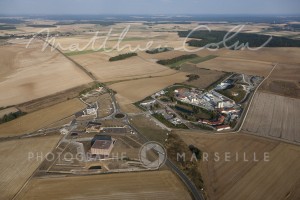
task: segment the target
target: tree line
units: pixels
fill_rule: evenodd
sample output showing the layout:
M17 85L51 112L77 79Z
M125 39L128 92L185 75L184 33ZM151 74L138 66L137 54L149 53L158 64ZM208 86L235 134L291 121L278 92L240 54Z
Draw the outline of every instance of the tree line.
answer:
M0 119L0 124L8 122L13 120L17 118L26 114L27 113L23 112L20 111L18 112L6 114L1 118Z
M111 62L125 59L130 57L137 56L137 53L127 53L125 54L121 54L117 56L113 57L112 57L108 60Z
M192 59L198 57L196 54L187 54L189 55L184 55L170 59L162 60L157 61L158 64L165 65L169 65L174 64L178 62L183 60Z
M186 43L190 46L199 47L203 47L210 44L218 44L219 49L224 47L223 41L225 36L229 32L223 31L214 31L208 32L210 31L199 30L201 31L196 31L191 34L188 38L200 39L202 40L191 40ZM237 33L234 37L230 38L234 33L230 33L227 38L226 43L227 47L229 47L237 43L238 43L238 46L242 44L247 44L251 47L260 47L272 36L249 33ZM300 40L289 39L289 38L273 36L270 42L266 43L266 47L300 47ZM187 37L191 31L178 31L178 35L181 37ZM214 48L216 46L210 46L210 48Z
M153 49L149 50L146 50L146 53L151 54L155 54L164 52L171 51L174 49L170 47L162 47L160 48Z

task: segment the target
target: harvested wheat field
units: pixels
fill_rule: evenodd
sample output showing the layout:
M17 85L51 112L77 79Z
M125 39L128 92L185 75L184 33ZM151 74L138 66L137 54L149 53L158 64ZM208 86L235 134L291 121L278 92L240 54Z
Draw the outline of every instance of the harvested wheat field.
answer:
M25 134L33 132L53 123L69 116L83 109L87 106L78 99L71 99L73 100L66 101L47 108L42 109L38 111L33 112L21 117L9 122L0 125L0 137L5 137Z
M205 89L206 88L214 83L219 80L227 74L225 73L220 71L204 69L196 67L195 68L195 64L191 64L187 63L188 64L185 64L180 67L180 71L192 74L198 75L199 77L198 79L194 80L189 80L185 82L185 84L191 85L201 89Z
M255 135L266 137L270 137L274 139L281 139L292 142L300 143L300 124L299 122L300 114L299 110L300 106L300 100L292 98L261 92L256 92L255 96L244 124L242 128L243 130Z
M154 78L148 78L136 80L128 81L121 82L113 84L109 86L112 89L117 92L116 98L123 99L120 103L121 104L133 103L140 100L166 87L175 83L179 83L184 82L187 78L185 73L180 72L169 76L158 77Z
M4 200L13 198L29 178L42 162L41 158L29 159L29 156L32 156L31 152L35 154L35 156L37 152L40 155L45 155L49 152L51 152L52 148L56 145L59 140L60 136L46 136L48 137L26 139L3 142L0 142L0 199Z
M52 94L87 83L92 82L90 78L70 61L56 51L51 52L49 47L44 51L42 51L42 42L33 42L27 49L25 44L16 44L0 47L0 54L5 55L1 61L0 74L0 93L5 95L0 95L0 107L18 104L42 97Z
M254 136L242 134L228 134L216 135L186 131L179 131L178 133L187 145L193 144L208 155L206 160L202 159L200 166L200 170L204 181L205 189L210 200L224 200L241 199L250 200L254 199L259 200L288 199L286 200L299 199L300 195L300 174L298 173L300 169L300 146L292 145ZM219 160L214 160L216 152L219 156ZM226 161L225 155L229 156Z
M127 59L114 62L109 62L108 60L110 57L100 52L97 53L87 54L75 56L72 56L72 60L73 59L93 73L99 81L104 82L110 82L122 80L128 80L136 78L146 77L153 76L158 76L169 75L177 72L171 69L152 62L147 61L139 57L134 57Z
M145 172L129 173L113 174L75 177L51 178L43 179L36 178L31 181L17 198L18 199L51 199L86 199L84 200L93 199L128 199L132 200L137 199L168 199L172 200L179 199L177 200L191 199L188 192L185 189L183 184L169 171L154 171L152 172Z
M217 58L204 62L197 64L197 67L220 71L231 72L242 73L251 75L266 76L267 76L272 68L272 63L268 62L258 61L254 60L240 59L224 57L217 57Z
M183 45L184 38L179 38L178 34L174 32L155 32L147 30L142 30L139 23L134 23L130 25L125 37L120 35L124 30L128 28L128 24L119 24L114 26L110 34L110 27L108 28L103 27L98 33L94 32L83 34L78 36L60 37L55 39L54 44L59 45L60 49L65 53L70 53L76 51L82 51L82 53L87 53L86 50L96 50L103 49L103 47L108 50L115 49L108 54L113 55L118 54L122 52L135 51L144 51L151 48L157 48L163 46L167 46L177 48ZM88 52L92 54L92 51Z
M300 58L299 56L300 52L300 48L267 48L265 47L263 48L255 51L247 50L234 51L228 50L228 52L226 55L227 58L233 58L251 60L262 61L267 62L278 63L295 64L299 64L300 62Z
M279 64L272 73L271 75L264 83L261 87L260 90L266 92L285 96L295 98L300 98L300 83L299 81L300 67L299 65Z
M299 81L300 67L299 65L283 64L278 64L272 73L270 77L270 78L275 79L281 80L294 81Z

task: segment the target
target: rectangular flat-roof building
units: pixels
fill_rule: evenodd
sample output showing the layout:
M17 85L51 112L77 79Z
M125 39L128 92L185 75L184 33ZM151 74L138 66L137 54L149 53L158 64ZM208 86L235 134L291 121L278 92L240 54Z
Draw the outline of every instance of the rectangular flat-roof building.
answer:
M91 153L97 155L102 155L106 157L108 157L109 156L111 151L113 148L114 144L116 140L110 137L104 137L102 138L96 139L92 145L91 149Z

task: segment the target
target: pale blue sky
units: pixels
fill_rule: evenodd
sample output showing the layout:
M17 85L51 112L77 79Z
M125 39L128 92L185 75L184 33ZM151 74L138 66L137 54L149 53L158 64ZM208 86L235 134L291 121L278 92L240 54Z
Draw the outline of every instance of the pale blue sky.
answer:
M0 0L0 14L300 14L300 0Z

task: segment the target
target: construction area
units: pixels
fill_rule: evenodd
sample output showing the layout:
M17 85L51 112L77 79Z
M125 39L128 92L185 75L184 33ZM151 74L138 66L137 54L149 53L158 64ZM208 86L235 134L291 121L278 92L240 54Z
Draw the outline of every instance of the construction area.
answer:
M80 100L86 104L86 108L74 114L74 119L68 124L59 129L59 131L63 137L52 152L45 156L45 160L41 165L37 174L38 176L61 173L62 174L91 174L134 171L139 171L148 170L141 164L138 156L140 148L144 142L143 138L127 124L125 115L119 113L115 104L106 90L100 86L81 95ZM52 130L42 129L38 132L45 133ZM117 119L116 116L122 116L123 118ZM104 97L107 101L101 101ZM105 116L103 110L107 110Z

